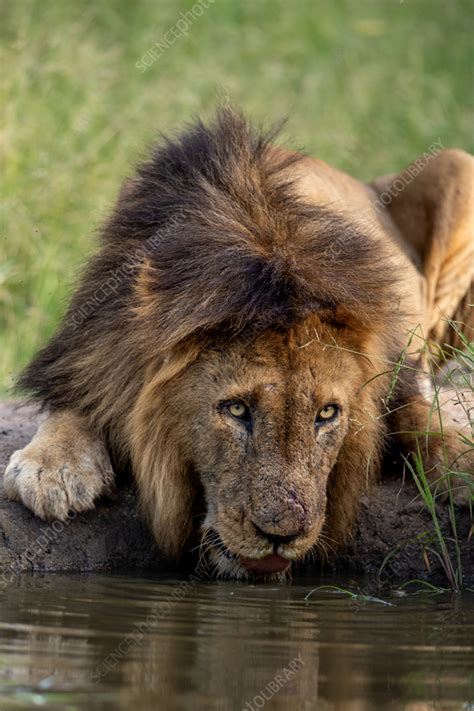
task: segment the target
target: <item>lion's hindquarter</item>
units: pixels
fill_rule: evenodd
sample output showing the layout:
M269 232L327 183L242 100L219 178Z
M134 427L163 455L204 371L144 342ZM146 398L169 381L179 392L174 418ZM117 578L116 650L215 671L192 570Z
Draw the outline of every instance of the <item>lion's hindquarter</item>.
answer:
M449 149L434 154L423 167L417 167L419 159L399 174L384 176L367 185L333 168L319 159L306 158L295 165L294 171L301 196L319 205L327 205L367 227L389 253L398 276L399 303L393 306L406 315L404 336L409 338L415 333L422 338L429 338L441 344L462 347L459 331L464 332L469 342L474 339L473 285L474 281L474 158L461 150ZM449 320L456 322L456 329L449 324Z
M474 339L473 285L474 279L474 158L463 151L455 149L446 149L417 160L399 174L380 177L373 184L377 205L383 205L389 228L387 233L390 238L397 233L402 236L404 249L409 251L410 259L416 267L420 279L421 295L418 318L412 316L412 329L422 326L422 334L441 345L462 347L462 341L458 333L463 331L469 341ZM455 327L448 322L455 321Z

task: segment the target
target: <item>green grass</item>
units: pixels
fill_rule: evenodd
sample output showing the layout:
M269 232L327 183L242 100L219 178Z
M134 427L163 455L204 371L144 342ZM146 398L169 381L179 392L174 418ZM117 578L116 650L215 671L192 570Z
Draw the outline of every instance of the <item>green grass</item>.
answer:
M352 601L358 603L371 603L380 604L384 606L393 606L393 603L374 596L358 592L354 592L346 588L335 585L325 584L326 585L321 585L313 589L305 596L304 600L307 601L312 598L313 595L320 592L327 593L327 592L334 593L348 597Z
M415 330L412 334L399 360L393 367L388 404L402 368L411 368L405 361L407 356L423 352L427 369L418 371L430 381L432 393L428 430L414 433L416 444L408 456L404 456L406 468L418 491L418 497L431 518L431 530L421 531L415 540L402 541L401 545L388 553L379 571L379 582L387 565L407 544L419 546L429 570L428 552L438 559L450 589L457 592L463 588L463 576L461 556L461 542L458 531L456 504L456 494L459 487L466 488L471 521L474 501L474 481L472 473L465 468L462 461L452 462L448 447L444 444L443 461L444 471L435 476L433 470L426 470L424 448L430 449L430 439L445 436L445 418L442 414L444 404L455 397L458 409L456 416L458 422L463 422L466 429L458 434L467 452L474 447L474 414L468 400L464 400L463 395L470 395L474 390L474 343L468 341L462 330L462 324L448 320L450 328L454 330L459 338L461 347L453 347L445 351L438 345L434 353L431 344L419 336ZM441 523L438 513L439 503L448 510L450 531Z
M402 168L439 137L444 145L473 149L472 115L469 107L473 2L466 0L297 0L290 2L279 0L216 0L166 52L144 73L135 65L193 3L174 0L117 0L60 2L56 0L1 0L1 103L3 107L0 262L0 389L5 392L17 372L51 333L62 314L80 265L93 248L96 228L109 209L121 182L158 130L173 131L196 114L208 115L222 96L241 107L255 120L267 122L289 115L286 132L295 147L302 147L363 179Z
M458 591L463 588L463 575L460 550L460 543L457 524L457 513L455 507L455 495L457 487L461 485L466 486L471 491L469 502L472 518L472 505L474 501L474 485L472 472L463 469L462 464L458 471L451 469L449 456L446 448L444 454L445 472L437 479L433 480L425 469L420 440L430 437L431 432L421 434L411 460L406 460L407 467L414 481L425 508L430 514L433 531L433 545L430 550L439 560L451 590ZM450 326L459 335L463 348L453 348L445 357L452 357L461 367L448 374L445 384L453 394L473 391L474 343L469 342L464 335L459 324L451 321ZM428 375L433 384L434 391L431 410L433 429L438 430L444 436L443 419L440 415L442 401L438 384L437 359L431 357L427 344L424 349L428 357ZM441 498L447 498L446 504L448 508L451 531L450 536L453 552L450 552L449 541L440 524L437 507L441 491ZM462 414L464 421L470 425L471 435L459 434L467 449L474 448L474 441L472 437L474 430L474 418L472 410L466 405ZM462 405L462 396L458 401Z

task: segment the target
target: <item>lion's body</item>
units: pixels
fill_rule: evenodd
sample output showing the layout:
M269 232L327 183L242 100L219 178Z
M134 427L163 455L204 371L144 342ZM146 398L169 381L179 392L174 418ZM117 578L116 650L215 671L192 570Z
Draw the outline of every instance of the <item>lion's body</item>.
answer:
M394 388L393 373L408 342L410 352L421 350L425 336L445 344L446 319L464 313L467 333L474 325L467 303L473 272L472 161L460 151L443 151L413 178L413 172L379 179L369 187L316 160L293 155L252 134L240 118L224 112L212 130L200 126L177 142L163 146L124 188L115 211L104 231L100 253L91 261L59 332L26 370L20 384L49 410L51 426L41 440L14 456L7 482L12 497L21 499L40 515L63 515L68 506L83 509L76 485L63 496L54 481L32 493L35 466L40 467L45 447L52 449L74 417L107 447L115 467L131 466L159 544L168 552L178 556L192 534L195 521L220 536L214 556L223 570L239 575L238 553L244 559L270 555L270 548L255 536L255 528L287 539L298 528L298 540L282 548L289 559L300 557L320 539L338 543L348 539L363 489L378 476L392 410L411 402L394 429L426 428L429 416L409 367ZM251 432L223 416L220 403L241 396L253 413ZM338 421L324 429L308 426L321 404L338 402ZM107 490L110 480L98 478L93 495ZM66 437L62 439L57 461L48 470L59 470ZM225 564L218 558L221 544L232 553ZM403 181L403 191L390 189L396 179Z

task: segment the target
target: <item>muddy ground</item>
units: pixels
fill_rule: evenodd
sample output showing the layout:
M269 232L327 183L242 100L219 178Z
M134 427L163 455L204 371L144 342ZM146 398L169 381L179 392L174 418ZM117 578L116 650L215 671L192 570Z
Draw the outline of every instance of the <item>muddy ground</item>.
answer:
M21 571L56 571L159 570L168 569L140 517L133 488L123 488L114 502L101 502L93 512L76 516L66 523L56 522L48 524L36 518L20 504L7 501L3 493L2 473L12 452L26 444L35 432L39 418L32 408L0 403L0 568L3 581ZM447 584L437 553L430 516L417 505L413 483L403 480L399 472L384 475L383 481L364 497L352 543L330 564L324 563L325 570L347 575L367 574L375 581L384 562L388 558L380 577L383 582L396 584L416 577L440 584ZM458 511L457 522L464 582L468 586L474 586L474 559L471 539L472 521L468 510ZM444 535L451 540L452 536L447 507L440 505L439 516Z

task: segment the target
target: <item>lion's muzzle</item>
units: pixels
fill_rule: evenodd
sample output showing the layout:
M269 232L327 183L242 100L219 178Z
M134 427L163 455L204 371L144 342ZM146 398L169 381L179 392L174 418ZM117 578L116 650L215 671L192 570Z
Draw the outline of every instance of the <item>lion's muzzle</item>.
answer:
M248 516L257 532L275 544L288 543L298 537L305 537L313 526L313 516L308 506L301 497L297 497L294 493L284 497L273 497L270 503L256 510L249 511Z

